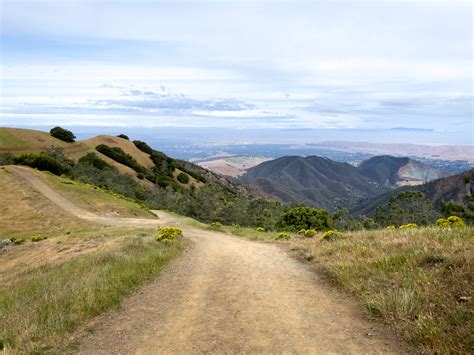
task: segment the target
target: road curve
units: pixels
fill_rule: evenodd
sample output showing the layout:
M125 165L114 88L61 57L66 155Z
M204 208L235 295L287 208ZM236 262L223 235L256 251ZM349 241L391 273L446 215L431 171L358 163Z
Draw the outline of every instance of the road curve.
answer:
M121 308L109 312L95 320L93 334L79 331L74 338L79 344L79 354L241 353L297 353L301 354L332 353L406 353L408 349L394 337L366 320L357 305L326 285L304 264L292 258L276 244L253 242L224 234L190 228L168 214L160 212L158 220L100 217L78 207L57 193L44 183L40 177L27 169L15 167L13 171L59 206L78 217L97 223L129 226L178 225L183 228L184 235L192 241L191 246L156 279L125 300Z

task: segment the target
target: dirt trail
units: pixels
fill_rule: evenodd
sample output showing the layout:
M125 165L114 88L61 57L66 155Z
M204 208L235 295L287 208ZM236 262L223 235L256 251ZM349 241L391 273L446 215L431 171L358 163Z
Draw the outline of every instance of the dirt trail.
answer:
M79 342L79 353L88 354L213 353L370 353L393 352L398 353L408 351L394 337L384 332L365 320L358 307L335 291L330 289L305 265L290 257L277 245L253 242L219 233L200 230L183 225L169 214L158 212L160 220L128 219L98 217L79 208L63 198L44 184L39 177L25 169L14 170L51 200L78 217L100 223L125 225L176 224L183 228L184 235L192 241L192 246L163 272L161 276L127 299L121 308L107 313L95 321L93 334L79 332L75 339Z

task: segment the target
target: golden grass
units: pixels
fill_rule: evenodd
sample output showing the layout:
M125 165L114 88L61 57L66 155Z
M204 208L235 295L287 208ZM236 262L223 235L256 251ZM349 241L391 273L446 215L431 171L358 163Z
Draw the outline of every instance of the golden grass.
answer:
M12 237L12 236L29 238L34 235L46 233L52 235L66 231L79 230L85 226L84 222L64 212L52 203L41 194L19 179L13 173L9 172L8 167L0 167L0 186L2 186L2 191L0 201L0 239Z
M14 285L0 290L0 338L9 352L28 353L39 353L53 350L66 335L88 320L119 304L129 294L145 282L155 277L167 262L178 254L183 246L183 238L178 238L172 243L160 243L150 236L146 237L129 231L126 238L106 249L78 256L65 262L54 262L31 268L22 274Z
M49 173L43 173L45 180L53 189L79 206L89 211L102 215L108 215L124 217L137 217L150 218L154 217L145 206L138 203L132 200L109 191L103 190L95 186L88 184L83 184L64 177L58 177Z
M474 329L473 297L474 291L474 227L454 228L429 228L399 230L386 230L346 233L342 239L331 241L325 241L320 238L295 240L294 248L308 260L317 265L322 272L338 284L357 295L369 314L380 318L396 329L410 342L428 352L447 353L472 353L474 349L473 329Z

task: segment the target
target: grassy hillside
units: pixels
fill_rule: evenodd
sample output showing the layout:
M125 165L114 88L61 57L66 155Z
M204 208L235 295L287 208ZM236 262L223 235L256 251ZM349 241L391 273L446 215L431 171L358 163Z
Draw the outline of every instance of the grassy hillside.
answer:
M156 276L166 263L180 252L183 246L183 240L179 238L171 245L155 241L156 229L113 227L90 224L65 213L17 176L7 167L0 167L0 185L4 187L0 201L0 291L0 348L6 347L7 353L37 353L46 352L57 346L66 335L88 320L112 307L119 305L122 299L146 281ZM147 210L136 203L105 191L81 184L73 183L69 180L41 172L34 172L39 175L54 189L78 205L101 214L117 213L123 216L150 216ZM6 243L6 239L16 240L19 244ZM32 240L36 235L46 239Z
M474 338L472 332L474 324L473 300L474 292L474 227L444 229L430 227L421 229L368 231L347 233L341 238L329 242L320 238L298 240L293 246L305 259L310 261L332 281L358 297L369 315L380 319L397 330L414 345L419 346L429 353L472 353L474 349Z

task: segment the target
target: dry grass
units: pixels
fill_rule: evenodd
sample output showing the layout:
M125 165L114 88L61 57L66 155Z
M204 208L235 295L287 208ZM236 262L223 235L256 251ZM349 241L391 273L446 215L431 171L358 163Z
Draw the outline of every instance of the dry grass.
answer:
M19 179L5 167L0 167L0 184L3 188L0 200L0 239L8 238L13 236L29 238L34 235L46 233L53 235L67 231L74 231L79 230L85 226L84 222L64 212L53 204L41 194Z
M9 351L18 352L37 353L51 350L69 333L88 320L119 304L123 298L148 280L156 276L166 263L181 251L184 239L179 238L172 243L160 243L153 238L130 232L126 238L106 249L78 256L65 262L51 262L38 267L32 267L21 275L15 284L0 290L0 337Z
M110 215L124 217L135 217L150 218L155 217L144 206L132 200L118 196L118 195L108 191L102 190L94 186L86 184L82 184L63 177L58 177L52 174L47 173L43 173L45 180L53 189L79 206L89 211L102 215Z
M343 239L332 241L324 241L320 238L297 240L294 248L307 259L316 264L320 270L332 280L358 296L370 315L379 317L395 328L410 342L428 352L449 353L472 353L474 349L473 329L474 325L473 303L474 289L474 227L445 229L430 227L430 228L391 231L385 230L347 233Z

